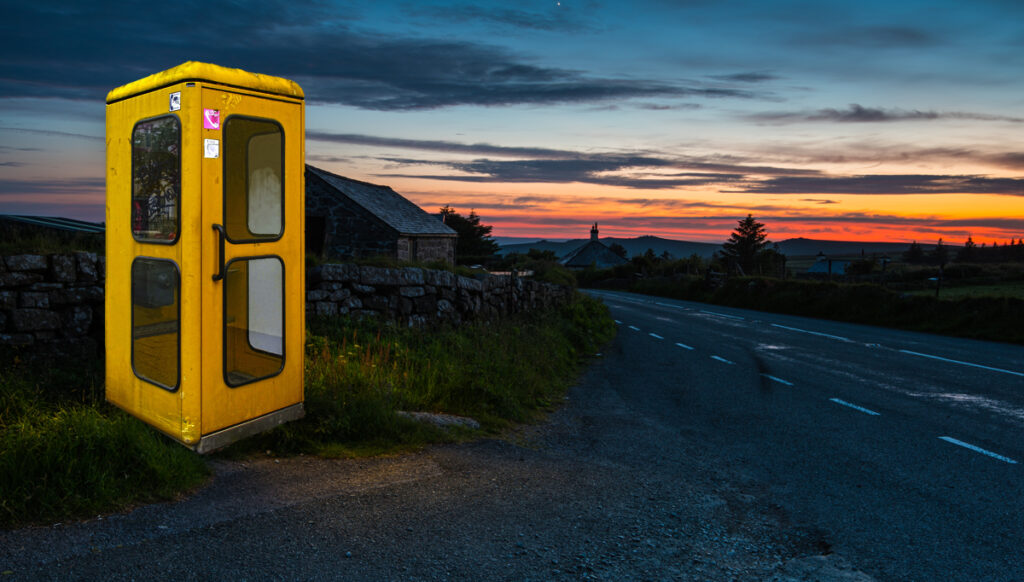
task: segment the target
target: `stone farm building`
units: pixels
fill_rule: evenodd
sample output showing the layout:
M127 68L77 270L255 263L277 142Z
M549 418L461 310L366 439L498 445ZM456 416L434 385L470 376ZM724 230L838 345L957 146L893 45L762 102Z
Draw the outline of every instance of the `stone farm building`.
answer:
M306 238L307 254L328 258L347 259L364 257L385 256L402 260L428 262L442 260L454 265L457 234L436 215L429 214L388 187L346 178L306 164Z

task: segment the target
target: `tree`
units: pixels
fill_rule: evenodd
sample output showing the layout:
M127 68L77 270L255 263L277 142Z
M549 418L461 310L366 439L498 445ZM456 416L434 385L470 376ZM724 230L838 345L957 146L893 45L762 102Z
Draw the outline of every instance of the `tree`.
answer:
M973 241L971 236L969 235L962 249L957 253L956 260L959 262L970 262L975 260L977 252L976 249L976 245Z
M913 241L907 251L903 252L903 258L905 262L915 264L924 262L925 256L922 247L915 241Z
M948 261L948 250L945 246L942 238L939 238L936 246L929 255L929 261L941 267L945 266Z
M727 241L723 245L722 254L726 260L739 266L744 274L752 274L758 255L764 250L768 243L765 225L755 220L749 213L746 218L738 221L738 226Z
M628 259L628 252L625 247L618 243L614 243L609 246L609 250L613 253L620 257L624 259Z
M439 210L444 219L445 224L457 232L458 238L456 245L456 257L458 263L480 263L492 258L496 254L500 247L491 237L492 226L482 224L479 216L472 209L468 216L464 217L447 205Z

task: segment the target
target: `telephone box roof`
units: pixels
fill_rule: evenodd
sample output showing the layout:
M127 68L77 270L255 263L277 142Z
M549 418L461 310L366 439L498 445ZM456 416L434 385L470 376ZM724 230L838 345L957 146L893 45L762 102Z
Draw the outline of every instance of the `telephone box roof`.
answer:
M303 99L305 94L298 84L288 79L250 72L197 61L189 61L175 67L146 77L114 89L108 93L106 100L108 104L164 87L188 81L210 82L294 98Z

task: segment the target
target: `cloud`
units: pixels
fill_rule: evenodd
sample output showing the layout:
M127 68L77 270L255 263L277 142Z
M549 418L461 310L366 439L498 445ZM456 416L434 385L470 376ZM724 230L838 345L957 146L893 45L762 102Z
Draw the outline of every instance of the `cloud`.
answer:
M784 176L772 178L749 184L748 188L727 191L731 193L814 194L885 195L939 194L986 194L1024 196L1024 179L1008 178L990 178L982 176L910 175L861 175L857 176Z
M865 123L944 120L948 119L1024 123L1024 117L1002 116L964 112L943 112L863 107L858 104L852 104L846 109L827 108L806 112L763 112L744 116L748 119L759 122L771 123L818 122Z
M846 47L876 49L919 49L937 46L942 43L941 39L935 35L922 29L908 26L850 26L846 27L828 28L827 33L817 32L798 37L795 41L797 45L824 47Z
M98 100L115 87L189 60L201 60L289 78L301 83L310 102L340 104L364 109L388 111L427 110L461 105L486 106L607 103L638 98L757 98L760 93L740 89L708 87L695 83L634 78L606 78L579 71L538 65L528 57L496 45L455 39L389 36L373 32L367 23L356 24L328 4L262 0L247 3L243 11L231 0L187 1L155 4L145 10L127 9L115 3L60 0L46 3L19 3L5 9L5 21L26 24L11 28L0 40L4 58L0 63L0 97L51 97ZM200 15L218 15L216 26L197 26ZM509 9L504 15L510 19L517 11Z
M418 6L410 10L412 15L421 15L460 23L477 22L499 25L506 28L533 30L551 32L575 32L589 30L593 28L576 17L577 12L561 9L552 3L551 9L545 12L535 12L519 9L490 6L485 8L475 4L437 7Z
M4 198L31 195L94 196L98 194L103 195L105 191L105 177L97 178L81 178L62 180L34 180L0 179L0 199Z
M773 74L754 72L746 72L724 75L715 75L710 77L714 79L733 82L748 83L759 83L781 79L779 76Z
M485 155L505 157L529 157L547 159L567 158L577 156L575 152L536 147L516 147L502 146L483 143L471 144L439 140L420 140L382 137L357 134L337 134L319 131L307 131L305 137L309 140L387 148L394 148L476 155Z
M9 131L14 132L57 137L69 137L78 139L82 139L94 141L104 141L104 136L59 131L32 129L15 127L3 126L0 131ZM17 151L39 151L39 148L17 148Z
M826 205L837 204L838 202L833 200L823 199L803 199L800 201L816 204L822 205Z

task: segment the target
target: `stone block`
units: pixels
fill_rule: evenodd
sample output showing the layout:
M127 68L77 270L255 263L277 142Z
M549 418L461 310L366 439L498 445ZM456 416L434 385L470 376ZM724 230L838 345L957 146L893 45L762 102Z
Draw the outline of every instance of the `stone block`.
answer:
M359 309L363 307L363 301L356 297L350 297L340 302L341 307L349 309Z
M104 300L104 288L101 286L91 286L87 287L81 288L83 295L83 301L91 303L102 303Z
M0 309L15 309L17 306L17 292L13 291L0 291Z
M44 279L43 275L34 272L14 271L9 271L5 273L0 273L0 287L17 287L28 286L41 281Z
M28 290L35 292L48 292L62 289L65 287L63 284L59 283L38 282L30 286Z
M327 290L313 290L307 292L307 297L306 297L308 301L322 301L327 299L330 294Z
M450 271L431 270L424 271L424 280L425 284L441 287L452 288L456 286L456 275Z
M315 314L319 316L333 316L337 315L338 307L334 302L320 301L315 303Z
M370 294L375 293L376 289L375 287L356 283L352 285L352 289L357 293L362 294Z
M449 301L445 299L437 300L437 312L439 317L445 314L455 311L454 305Z
M36 341L48 341L56 339L57 335L57 332L52 330L48 330L46 331L37 331L32 334Z
M93 309L87 306L79 305L66 310L62 314L63 331L66 337L80 337L88 334L93 320Z
M339 302L347 299L352 296L352 292L347 289L339 289L330 293L329 298L332 301Z
M483 288L480 280L463 276L458 276L457 281L457 287L460 289L470 290L472 291L481 292Z
M99 277L97 267L97 256L95 253L81 252L76 252L75 257L78 269L78 279L83 282L93 282L97 281Z
M14 309L10 313L12 327L15 331L24 332L31 332L38 331L55 330L61 328L61 318L56 312L43 309Z
M50 302L52 306L57 306L71 304L81 304L85 302L85 291L81 288L62 288L50 292Z
M15 333L13 334L0 334L0 345L15 346L27 346L33 344L35 339L32 334L22 333Z
M325 264L320 266L316 272L319 280L328 281L348 282L358 280L360 276L360 270L358 266L353 264Z
M389 304L387 297L376 295L372 295L367 297L363 298L362 303L365 308L379 311L387 311Z
M5 261L8 271L16 272L31 271L45 271L48 267L47 257L43 255L22 254L24 255L14 255L6 257Z
M97 268L97 272L98 276L101 281L105 280L106 276L106 259L105 255L99 255L96 262Z
M426 296L413 298L414 308L415 312L426 315L433 315L437 309L437 303L434 298Z
M50 294L43 292L33 292L27 291L19 293L19 307L23 308L38 309L49 309L50 305Z
M77 270L75 257L71 255L51 255L50 273L53 280L62 283L75 283L77 276Z
M409 286L416 285L424 285L424 271L420 268L410 267L399 270L399 280L400 284Z
M423 287L417 286L404 286L399 289L400 296L411 298L422 297L426 294Z
M399 270L395 269L366 266L359 267L360 275L360 282L365 285L397 286L401 284L401 276Z

